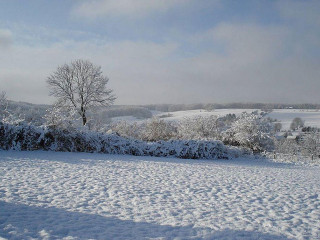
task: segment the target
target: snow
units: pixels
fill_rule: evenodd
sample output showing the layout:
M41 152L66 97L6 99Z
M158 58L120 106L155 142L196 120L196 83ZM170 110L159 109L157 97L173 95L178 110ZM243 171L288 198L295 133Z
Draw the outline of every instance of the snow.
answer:
M290 130L290 125L293 119L297 117L301 118L305 122L305 126L317 127L320 128L320 111L318 110L295 109L284 109L278 110L280 109L275 109L270 113L266 116L276 119L280 121L282 125L282 129L286 130Z
M115 117L111 118L112 122L115 122L124 121L132 123L137 122L142 122L146 120L147 119L139 119L133 116L122 116L120 117Z
M189 160L82 153L0 151L0 238L9 239L266 239L320 239L320 167L303 166L275 163L264 160L247 159L225 160Z
M184 111L168 112L164 112L156 114L155 116L164 116L168 115L170 116L163 119L173 121L183 120L185 118L190 118L198 116L220 116L220 117L224 116L228 114L234 114L239 115L244 112L250 113L256 110L254 109L218 109L211 111L209 111L202 109L198 110L190 110Z
M275 109L270 113L266 115L271 118L279 120L282 124L282 130L290 130L290 125L293 119L297 117L301 118L305 122L305 126L317 127L320 128L320 110L296 109ZM164 113L159 113L155 116L159 116L168 114L171 116L163 119L174 121L181 120L187 117L204 116L209 116L213 115L222 117L228 114L234 114L238 116L244 112L250 113L255 111L259 109L216 109L212 111L200 110L193 110L183 111Z

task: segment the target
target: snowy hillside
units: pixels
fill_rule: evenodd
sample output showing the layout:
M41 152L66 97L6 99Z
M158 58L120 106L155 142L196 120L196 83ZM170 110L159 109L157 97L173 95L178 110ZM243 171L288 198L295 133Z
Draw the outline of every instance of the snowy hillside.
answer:
M0 151L0 238L14 239L226 239L320 239L320 234L320 184L320 167L297 166L250 159L206 161L199 161L144 157L77 153L31 152Z

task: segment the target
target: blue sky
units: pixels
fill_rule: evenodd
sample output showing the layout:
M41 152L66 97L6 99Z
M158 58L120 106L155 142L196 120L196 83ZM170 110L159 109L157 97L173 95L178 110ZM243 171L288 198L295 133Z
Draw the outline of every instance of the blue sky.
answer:
M116 104L183 103L210 102L253 102L318 103L320 99L320 67L320 1L316 0L260 0L226 1L218 0L46 0L0 0L0 90L6 91L9 99L40 103L52 103L45 81L57 66L79 58L87 59L102 67L104 74L110 78L109 84L118 97Z

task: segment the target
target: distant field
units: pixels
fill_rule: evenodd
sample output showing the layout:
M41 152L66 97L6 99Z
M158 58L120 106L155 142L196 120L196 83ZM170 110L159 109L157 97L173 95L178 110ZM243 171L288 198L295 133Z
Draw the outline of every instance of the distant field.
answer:
M299 117L305 121L305 126L320 127L320 110L292 109L276 109L266 116L279 120L283 126L282 130L289 130L291 122L295 117ZM242 113L242 112L246 112L251 113L257 109L217 109L212 111L202 110L194 110L171 112L161 112L157 111L153 112L153 116L159 117L166 120L171 121L178 121L183 119L187 117L204 116L208 116L212 115L219 116L224 116L228 114L234 114L238 115ZM141 120L136 118L132 116L121 117L113 118L113 121L125 120L129 122L136 122L145 121L145 119Z
M168 115L170 116L164 119L171 120L182 120L182 119L187 117L204 116L209 116L213 115L218 116L224 116L228 114L234 114L238 115L242 113L242 112L246 112L250 113L256 110L254 109L219 109L211 111L203 110L193 110L181 111L165 113L159 113L154 116L163 116Z
M277 109L267 115L272 118L278 119L282 124L283 129L286 130L290 128L290 125L292 121L295 117L298 117L305 121L305 125L307 126L318 127L320 128L320 111L318 110L311 110L291 109L283 109L279 110Z

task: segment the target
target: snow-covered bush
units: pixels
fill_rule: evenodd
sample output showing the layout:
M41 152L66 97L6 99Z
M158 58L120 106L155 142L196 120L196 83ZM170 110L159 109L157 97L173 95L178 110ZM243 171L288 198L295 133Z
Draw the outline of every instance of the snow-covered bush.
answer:
M9 102L7 99L6 94L7 93L3 92L1 93L0 94L0 121L4 123L11 124L15 124L15 125L25 122L25 118L18 112L10 113L12 112L8 110Z
M13 125L0 122L0 148L7 150L11 149L22 150L48 150L59 151L82 152L93 152L113 154L125 154L141 156L174 157L196 159L227 159L240 156L249 153L244 150L232 147L228 147L219 141L210 141L178 140L151 142L147 142L125 138L112 134L105 134L87 131L85 132L77 130L72 131L42 127L36 127L24 124L17 125Z
M301 138L299 142L301 146L301 153L304 155L308 156L312 156L316 157L320 156L320 133L318 132L313 131L311 132L305 133Z
M142 140L149 141L169 140L175 138L177 133L177 131L176 127L173 123L157 118L152 118L152 119L146 122L143 126L142 133L141 132L142 138Z
M300 147L297 141L292 139L282 138L284 139L276 140L275 143L275 151L276 153L285 154L295 155L300 152Z
M136 123L127 123L129 122L122 120L124 121L119 121L115 122L110 125L111 132L123 137L137 139L141 139L141 136L142 128L141 124Z
M110 127L112 132L124 137L154 142L154 141L167 140L176 139L177 129L174 123L170 122L157 118L153 118L143 123L130 123L126 121L120 121L113 123Z
M46 114L44 117L46 121L45 122L45 126L47 126L54 129L67 129L72 130L77 128L81 126L80 116L79 118L78 114L74 108L70 107L66 107L57 105L53 105L51 109L48 109Z
M265 150L269 151L273 150L274 146L274 141L272 133L273 125L266 119L254 114L243 113L238 119L238 120L233 123L230 129L229 129L224 133L223 142L227 144L249 148L256 152L266 151Z
M178 134L180 139L185 139L183 140L189 139L198 140L215 139L219 139L220 133L220 122L219 122L217 117L215 116L196 116L198 117L186 118L178 124Z
M288 134L284 137L280 139L275 141L275 153L285 155L289 157L301 158L310 159L320 158L320 134L319 129L310 127L305 127L303 132L298 135L294 137Z

